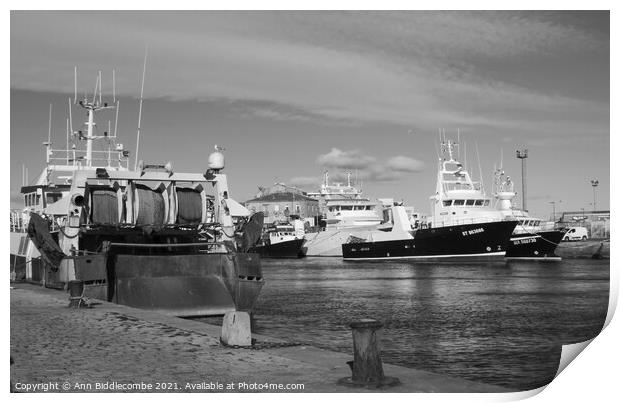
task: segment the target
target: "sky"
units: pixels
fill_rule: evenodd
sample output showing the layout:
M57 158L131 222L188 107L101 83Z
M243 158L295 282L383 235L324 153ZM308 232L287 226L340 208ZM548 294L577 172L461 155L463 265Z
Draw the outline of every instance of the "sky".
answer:
M139 159L152 163L172 162L176 172L206 171L207 159L215 144L225 147L231 197L241 201L253 198L259 187L281 182L315 191L326 168L334 180L342 180L349 170L369 197L402 200L422 212L429 212L429 198L435 191L439 129L454 139L460 133L462 158L466 147L466 166L490 193L493 170L503 154L503 167L521 188L521 161L514 156L517 149L527 148L528 209L531 213L548 219L555 201L557 210L592 210L593 198L592 178L600 182L596 189L597 209L610 209L610 42L609 13L592 11L344 11L176 11L83 11L12 11L10 33L11 205L18 208L23 164L32 182L44 167L43 141L47 139L49 107L52 103L52 141L64 149L68 99L73 96L74 66L78 66L78 92L92 95L98 70L102 70L104 98L112 93L112 69L120 102L118 134L127 149L135 151L140 87L145 51L148 47ZM114 120L114 113L99 117L100 126ZM74 127L82 116L74 109Z

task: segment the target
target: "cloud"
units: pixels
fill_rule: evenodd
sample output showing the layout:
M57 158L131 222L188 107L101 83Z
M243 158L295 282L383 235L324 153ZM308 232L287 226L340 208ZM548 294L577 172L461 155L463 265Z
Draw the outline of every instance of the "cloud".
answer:
M364 168L373 163L377 160L373 157L363 154L358 150L343 151L337 148L332 148L329 153L320 155L316 160L319 165L347 169L355 169Z
M335 168L329 172L330 181L339 182L343 183L347 181L347 174L351 173L351 179L355 181L356 179L373 182L391 182L403 179L406 173L421 172L424 168L425 164L421 161L408 157L400 155L391 157L384 161L380 160L373 156L365 154L360 150L341 150L337 148L332 148L330 152L318 156L316 162L324 167ZM355 173L350 171L354 169Z
M562 95L567 84L554 87L532 84L529 89L514 80L521 75L514 66L524 62L536 72L539 63L557 65L564 75L576 76L569 82L608 81L609 74L583 74L570 70L575 63L562 63L561 55L586 61L581 52L593 51L608 55L609 40L603 40L562 20L561 13L483 12L88 12L11 12L11 88L72 93L74 63L80 68L80 88L92 89L96 70L104 69L104 88L111 88L110 70L115 66L118 95L138 96L144 44L150 44L145 89L147 97L177 100L197 100L212 99L255 105L245 113L267 119L342 122L386 122L433 131L437 127L458 127L491 133L506 132L533 139L543 135L559 137L579 137L586 131L601 137L609 134L609 103L579 98L578 86L573 89L574 96ZM99 38L96 48L92 46L91 37Z
M423 170L425 165L422 161L416 160L408 157L402 156L396 156L391 158L387 162L387 166L391 169L395 171L406 172L419 172Z
M317 188L321 182L321 179L317 177L294 177L289 180L290 185L302 188Z
M376 164L370 166L359 174L360 178L368 182L392 182L397 181L404 178L404 174L400 171L396 171L391 169L387 166L383 164Z

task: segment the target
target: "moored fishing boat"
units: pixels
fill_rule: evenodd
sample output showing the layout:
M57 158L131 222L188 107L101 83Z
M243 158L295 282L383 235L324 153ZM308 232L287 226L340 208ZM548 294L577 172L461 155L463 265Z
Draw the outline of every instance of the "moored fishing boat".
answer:
M352 184L350 172L347 176L347 184L335 183L330 183L329 174L326 170L319 192L309 192L308 195L319 200L319 205L322 215L324 225L319 232L306 233L306 241L304 245L307 256L342 257L342 245L351 236L362 237L367 235L384 221L382 213L383 205L378 201L374 201L362 196L362 191Z
M304 227L301 220L294 220L293 224L287 223L274 224L267 227L264 231L260 241L254 246L249 251L257 253L262 257L271 258L300 258L305 256L305 251L303 247L305 241L304 234Z
M224 169L224 156L219 148L208 157L208 168L205 173L175 173L171 164L151 164L137 163L134 170L129 169L129 152L116 142L116 133L98 132L94 115L101 110L119 108L102 102L100 77L92 99L83 98L78 104L88 115L84 130L67 130L67 142L71 139L73 146L63 150L53 148L50 137L45 144L46 166L34 184L21 187L26 205L20 214L11 214L11 250L23 259L24 279L53 288L67 288L70 281L83 282L85 297L97 298L135 307L162 311L178 316L216 315L236 310L251 310L264 283L259 256L248 252L260 235L262 215L256 215L247 220L240 220L250 216L249 211L231 198ZM103 145L104 150L95 151L95 144ZM246 224L235 226L235 219Z
M409 259L439 261L480 261L503 260L509 244L509 238L517 223L515 219L507 219L499 212L490 206L490 199L486 197L481 183L472 181L469 173L460 162L456 160L454 154L457 143L450 140L442 142L442 155L440 159L437 179L436 192L431 198L431 213L426 222L416 228L412 228L403 206L392 206L392 213L394 224L390 231L373 231L365 238L351 238L348 243L342 245L343 259L348 260Z
M495 180L494 184L495 190L494 195L496 199L496 208L507 218L517 220L518 222L512 235L510 241L506 254L506 258L512 260L561 260L561 258L554 253L562 239L564 232L554 229L554 223L547 222L535 217L531 217L527 211L517 209L512 206L512 200L516 195L514 189L514 185L509 176L506 176L504 171L501 167L495 171Z

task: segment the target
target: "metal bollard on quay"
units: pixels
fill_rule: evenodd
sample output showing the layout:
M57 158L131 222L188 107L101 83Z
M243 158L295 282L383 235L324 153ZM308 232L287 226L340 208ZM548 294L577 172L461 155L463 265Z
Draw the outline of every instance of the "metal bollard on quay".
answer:
M401 383L398 378L385 376L383 370L380 354L379 340L377 332L382 328L383 324L377 320L371 319L363 319L350 323L353 337L354 356L354 360L347 362L353 372L351 377L341 378L337 383L349 386L366 387L373 387L377 388L397 385Z

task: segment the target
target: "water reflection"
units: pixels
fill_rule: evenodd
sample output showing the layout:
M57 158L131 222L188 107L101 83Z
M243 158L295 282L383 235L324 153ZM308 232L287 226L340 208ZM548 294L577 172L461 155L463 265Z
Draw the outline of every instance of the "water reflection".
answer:
M357 318L377 318L385 324L382 344L384 361L450 375L524 390L541 386L551 381L557 369L562 344L574 343L596 336L603 326L607 309L609 282L609 261L567 260L556 263L518 262L478 265L393 263L387 262L351 263L332 258L308 258L297 260L263 260L263 268L266 282L255 311L255 332L307 343L331 350L352 353L351 336L348 323Z

